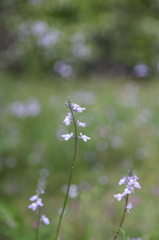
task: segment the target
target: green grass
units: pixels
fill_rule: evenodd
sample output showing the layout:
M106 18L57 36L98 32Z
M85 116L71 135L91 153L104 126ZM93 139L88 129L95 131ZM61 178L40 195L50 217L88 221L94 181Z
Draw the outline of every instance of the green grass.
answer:
M118 181L127 171L131 163L139 178L142 189L136 191L132 198L137 204L126 217L123 228L130 238L140 237L144 240L154 240L159 239L158 221L159 211L158 205L159 201L158 159L159 155L159 107L158 94L159 84L157 80L131 85L129 81L120 81L104 79L93 80L89 79L81 79L74 81L54 81L46 78L36 79L29 77L12 78L6 75L0 75L0 100L1 123L0 149L1 153L0 188L1 195L0 202L0 240L26 240L34 239L35 230L33 228L37 216L28 208L30 196L34 195L40 175L40 170L44 168L49 171L49 175L46 179L46 192L43 198L44 204L44 212L51 221L50 226L41 226L39 240L46 239L50 240L55 232L59 218L58 209L63 205L64 195L61 189L67 183L72 159L73 141L60 141L56 133L64 134L73 131L73 126L66 126L62 123L68 111L64 104L69 94L75 103L87 108L82 114L77 113L76 118L88 123L88 127L77 130L92 138L89 142L78 141L78 147L76 163L72 183L78 186L87 186L85 191L80 190L77 199L69 199L67 206L67 213L63 219L60 235L61 240L95 240L112 239L118 226L124 206L124 201L118 202L112 195L123 191L123 187L118 185ZM34 117L30 116L19 118L11 112L11 107L14 101L27 102L32 96L40 102L41 108L40 114ZM94 96L94 104L84 103L84 98L88 101L88 91ZM136 97L137 103L134 107L128 106L130 97ZM112 142L122 139L122 147L115 148ZM101 185L101 176L106 176L108 180L105 185ZM109 145L105 151L99 151L104 144ZM83 96L83 102L78 101L77 96Z

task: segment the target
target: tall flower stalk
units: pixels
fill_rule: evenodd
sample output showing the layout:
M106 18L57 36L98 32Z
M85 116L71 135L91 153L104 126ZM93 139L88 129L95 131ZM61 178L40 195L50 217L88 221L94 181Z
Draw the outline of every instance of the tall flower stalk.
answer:
M90 139L90 138L85 135L84 136L81 132L79 137L77 131L77 126L85 127L86 125L87 124L80 122L78 119L76 122L74 112L78 112L82 113L83 110L85 110L85 108L81 108L80 105L78 105L72 102L68 96L67 101L65 104L70 110L70 111L66 117L63 122L67 125L71 125L70 124L72 121L74 125L74 135L73 133L62 135L62 136L67 142L70 138L74 138L74 152L72 161L71 170L69 177L66 194L65 197L64 202L60 216L57 228L55 235L54 240L57 240L59 233L60 228L64 212L65 212L66 205L68 197L73 173L76 158L77 146L77 140L80 138L82 138L85 142Z
M137 181L138 177L134 174L134 171L130 170L128 172L128 177L125 177L119 181L119 185L126 184L126 187L123 193L121 194L115 194L114 197L119 201L123 198L125 198L125 205L123 213L118 229L114 238L112 239L115 240L116 240L121 230L122 226L123 223L125 218L126 212L130 213L129 212L130 210L133 206L131 202L128 203L129 195L132 193L134 193L134 188L141 188L140 184Z
M37 226L35 230L35 240L38 240L39 229L40 221L41 209L42 208L38 207L37 221Z

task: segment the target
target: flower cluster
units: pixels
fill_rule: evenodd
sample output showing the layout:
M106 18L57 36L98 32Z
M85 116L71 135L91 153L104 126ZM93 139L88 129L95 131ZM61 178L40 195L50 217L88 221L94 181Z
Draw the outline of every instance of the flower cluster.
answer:
M74 121L75 123L75 120L72 114L73 110L74 111L82 113L85 108L79 107L81 106L74 103L71 103L71 101L72 100L68 99L68 103L65 103L66 106L70 108L71 112L68 113L63 122L67 125L70 125L71 121ZM74 138L73 133L69 133L71 134L65 134L61 136L67 141L71 138ZM87 136L82 134L81 132L80 135L78 138L80 138L84 140L86 142L88 140L90 140L90 137ZM80 122L78 119L77 122L75 124L81 127L85 127L86 125L87 124Z
M37 194L29 198L30 202L31 201L33 202L27 207L33 210L34 212L38 207L42 207L43 206L42 199L41 197L40 199L40 195L45 193L44 190L40 189L41 190L36 190L36 192ZM50 223L49 219L44 215L42 215L40 220L47 225L51 224Z
M120 185L125 184L126 184L126 187L123 193L122 194L118 193L120 194L115 194L114 196L119 202L124 196L125 198L127 194L128 195L132 193L134 193L134 188L138 188L140 189L141 187L139 183L138 184L137 179L139 179L134 173L132 170L131 173L130 172L128 177L124 177L120 180L118 184ZM131 202L126 206L127 211L129 212L129 211L133 206Z

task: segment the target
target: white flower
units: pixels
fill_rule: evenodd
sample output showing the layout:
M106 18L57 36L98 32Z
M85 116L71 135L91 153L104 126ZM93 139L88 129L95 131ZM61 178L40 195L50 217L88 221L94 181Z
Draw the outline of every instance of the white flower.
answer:
M29 205L28 208L33 209L31 210L35 211L38 205L36 204L38 203L33 203Z
M66 125L70 125L71 121L72 121L72 117L71 113L68 113L68 117L67 115L64 121L63 121Z
M87 126L85 125L87 124L77 121L77 125L83 127Z
M61 136L67 141L71 138L72 138L73 134L74 133L69 133L71 134L66 134Z
M49 219L44 215L41 216L41 222L42 220L44 224L45 223L47 225L51 224L50 223Z
M81 108L80 105L78 105L74 103L72 103L72 107L74 111L81 112L84 110L85 110L85 108Z
M122 198L123 196L123 195L119 193L119 194L114 195L115 199L116 197L119 202Z
M37 195L39 194L35 195L29 198L30 201L34 201L38 199L39 195Z
M128 213L132 207L133 209L133 206L131 202L130 201L126 207Z
M86 142L87 140L91 140L89 139L91 138L85 135L81 135L83 134L81 132L80 134L81 136L78 137L81 138Z

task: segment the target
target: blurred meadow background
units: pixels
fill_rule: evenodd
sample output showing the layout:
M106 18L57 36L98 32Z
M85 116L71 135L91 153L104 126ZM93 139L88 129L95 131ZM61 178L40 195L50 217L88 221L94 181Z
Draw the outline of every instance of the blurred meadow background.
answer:
M92 138L89 142L78 141L77 157L65 215L63 219L60 234L60 240L111 240L114 236L120 221L125 201L118 202L113 195L123 191L123 186L118 186L119 180L126 174L131 165L140 179L141 190L137 189L130 198L134 207L126 217L123 228L130 239L155 240L159 239L159 179L158 175L159 171L158 161L159 157L159 85L158 77L159 65L159 1L123 0L118 1L110 0L105 1L101 0L74 1L70 0L27 0L23 1L13 0L1 0L0 5L0 122L1 129L0 160L0 240L26 240L34 239L37 215L27 207L30 203L29 198L34 194L38 186L42 187L46 192L43 196L44 205L43 210L52 223L48 226L41 225L39 240L52 239L57 227L60 209L63 203L71 165L74 143L72 139L67 142L62 139L61 135L72 132L73 126L66 126L63 122L69 110L64 104L68 95L76 103L87 109L82 113L76 113L76 119L86 123L86 129L78 127L78 131Z

